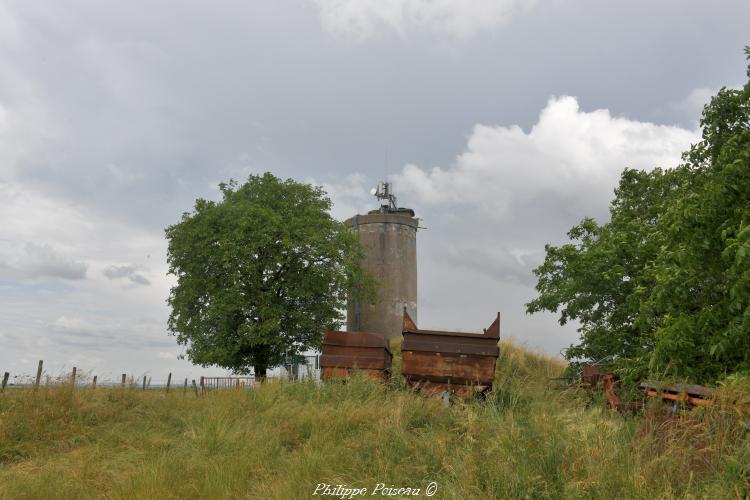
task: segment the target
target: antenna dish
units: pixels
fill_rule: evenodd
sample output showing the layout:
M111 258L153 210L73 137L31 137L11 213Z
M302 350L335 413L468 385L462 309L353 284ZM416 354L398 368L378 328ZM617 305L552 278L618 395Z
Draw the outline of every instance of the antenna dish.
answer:
M370 190L370 194L374 196L377 194L377 188L373 188Z

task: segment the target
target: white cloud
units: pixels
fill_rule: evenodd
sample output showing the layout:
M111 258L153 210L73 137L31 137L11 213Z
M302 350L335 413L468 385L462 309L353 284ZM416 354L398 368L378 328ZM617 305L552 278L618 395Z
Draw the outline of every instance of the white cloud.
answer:
M645 169L674 166L679 162L681 153L699 139L698 131L614 117L607 110L581 111L575 97L551 98L541 113L537 122L527 134L519 126L475 126L469 137L466 149L451 167L426 169L415 165L408 165L392 180L422 205L451 205L467 207L480 213L491 213L493 218L508 220L535 202L548 203L552 198L566 202L568 209L582 214L601 215L606 207L621 171L626 167Z
M686 97L673 106L675 110L682 113L686 116L692 117L697 122L701 115L705 105L709 103L712 97L716 95L719 89L702 87L693 89Z
M657 113L664 113L664 111L680 120L681 123L689 124L692 126L697 127L702 116L703 109L720 90L718 87L700 87L693 89L683 98L666 106L664 110L657 110ZM733 85L727 85L725 88L739 90L743 88L743 84L737 83Z
M449 0L314 0L320 11L321 23L326 30L338 36L354 40L363 40L374 35L379 30L389 30L401 35L414 31L425 31L459 38L471 36L481 31L491 30L502 24L518 13L533 5L536 0L465 0L461 1Z
M429 318L429 326L447 328L476 328L496 310L503 314L503 335L522 339L531 346L552 352L576 337L574 330L555 328L554 338L550 337L550 315L526 316L524 304L534 296L535 279L531 270L543 260L545 243L562 243L568 229L586 216L593 216L603 222L608 218L608 206L622 170L626 167L645 169L676 166L681 161L681 153L700 138L698 131L616 117L606 110L582 111L574 97L551 98L528 133L518 126L476 125L468 138L466 148L450 166L430 168L409 164L398 174L390 177L401 202L414 208L429 229L418 234L420 318Z
M94 325L80 318L74 317L61 316L54 320L51 326L55 330L65 332L82 332L89 333L95 331Z
M365 186L366 180L365 176L359 173L355 173L347 176L340 182L327 182L319 183L311 178L308 182L315 185L321 185L333 202L332 215L339 220L344 220L352 216L365 210L372 198Z

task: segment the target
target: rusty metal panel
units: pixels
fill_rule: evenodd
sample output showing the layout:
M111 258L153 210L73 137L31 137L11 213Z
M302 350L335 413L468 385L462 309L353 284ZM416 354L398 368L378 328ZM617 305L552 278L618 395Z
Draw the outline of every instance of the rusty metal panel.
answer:
M360 370L367 376L379 379L387 378L392 364L392 355L385 340L378 335L361 332L328 331L324 336L322 354L320 358L321 378L325 380L336 377L345 377L350 375L354 369Z
M490 327L481 334L427 330L419 330L406 311L404 311L403 324L402 362L401 373L411 385L422 389L431 388L430 392L445 390L449 387L453 390L462 387L474 387L472 391L483 392L490 388L494 380L495 366L499 353L498 343L499 339L499 314Z
M321 367L321 380L328 380L338 378L347 378L351 376L355 373L355 368L337 367ZM364 369L356 368L356 371L367 377L376 380L383 381L389 378L389 370L373 369Z

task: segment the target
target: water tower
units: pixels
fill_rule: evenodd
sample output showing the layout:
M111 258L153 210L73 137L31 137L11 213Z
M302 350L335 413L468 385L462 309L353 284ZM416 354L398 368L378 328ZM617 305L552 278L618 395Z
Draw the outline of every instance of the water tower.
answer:
M373 305L350 299L347 309L347 330L382 334L387 340L401 336L404 306L415 322L417 318L417 280L416 235L419 220L415 216L413 209L397 207L396 200L390 183L382 182L370 192L380 201L380 208L363 215L357 215L345 221L358 236L366 255L363 265L379 283L377 303Z

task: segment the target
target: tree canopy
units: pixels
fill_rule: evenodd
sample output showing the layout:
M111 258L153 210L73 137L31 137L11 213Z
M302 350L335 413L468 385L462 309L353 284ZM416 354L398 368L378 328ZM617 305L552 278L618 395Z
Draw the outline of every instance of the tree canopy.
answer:
M634 377L643 372L687 378L696 382L712 382L734 372L750 372L750 81L741 89L722 88L705 107L701 118L702 140L683 155L683 163L673 169L645 171L624 169L610 209L610 221L601 225L587 218L568 232L571 243L560 246L547 245L545 262L536 269L538 297L527 304L527 312L560 311L560 324L573 320L580 321L580 342L567 350L566 356L573 361L595 361L608 357L622 373Z
M330 214L331 202L321 188L289 180L282 181L270 173L251 175L242 186L234 181L221 185L222 201L196 200L193 212L183 214L180 222L167 228L169 274L176 275L177 283L171 290L168 303L172 307L167 326L179 343L187 346L186 357L201 366L216 365L241 373L249 373L252 366L257 377L264 377L267 369L320 344L323 331L340 326L347 296L353 293L368 301L373 296L374 282L362 269L363 251L356 237L344 224L333 219Z

